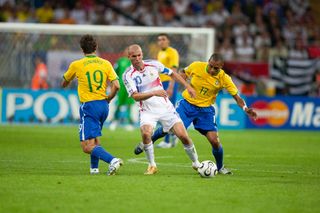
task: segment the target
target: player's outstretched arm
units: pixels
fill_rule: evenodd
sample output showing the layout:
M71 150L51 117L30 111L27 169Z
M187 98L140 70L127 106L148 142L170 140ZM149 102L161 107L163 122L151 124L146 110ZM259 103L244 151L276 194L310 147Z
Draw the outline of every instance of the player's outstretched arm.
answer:
M144 93L141 93L135 92L130 96L136 101L140 101L145 100L149 98L154 96L163 97L167 97L167 94L165 90L161 89L162 90L157 90Z
M237 94L233 96L233 97L239 106L245 111L247 115L255 120L256 118L257 120L257 114L252 108L248 108L244 100Z
M173 73L171 75L173 78L174 79L185 87L189 93L192 98L195 98L196 96L196 92L191 86L182 76L177 73L178 72L173 71Z
M113 80L111 83L111 90L109 94L108 95L107 101L110 102L115 96L120 88L119 80Z
M61 83L61 87L64 88L65 88L71 83L67 81L63 78L62 82Z

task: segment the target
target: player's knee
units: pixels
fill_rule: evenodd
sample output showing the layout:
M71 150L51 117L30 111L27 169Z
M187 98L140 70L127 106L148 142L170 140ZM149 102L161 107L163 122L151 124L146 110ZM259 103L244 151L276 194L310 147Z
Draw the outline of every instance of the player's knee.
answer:
M142 136L143 141L147 141L151 140L151 134L148 133L148 132L144 132L143 131Z
M220 144L219 140L214 140L210 141L210 142L213 148L218 149L220 145Z
M93 148L94 147L92 147L88 145L84 146L82 146L82 149L84 153L90 154Z
M90 154L90 152L88 148L86 147L82 147L83 152L89 154Z

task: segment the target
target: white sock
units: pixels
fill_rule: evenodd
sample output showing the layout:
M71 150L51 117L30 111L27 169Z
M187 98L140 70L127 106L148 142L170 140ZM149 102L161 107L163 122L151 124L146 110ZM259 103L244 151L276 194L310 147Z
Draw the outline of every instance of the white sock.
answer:
M144 149L146 156L146 157L148 161L150 166L156 166L155 160L154 157L154 150L153 143L151 142L148 144L144 144Z
M188 156L193 163L194 165L198 166L200 165L200 161L199 163L197 152L194 145L193 144L191 145L184 145L184 148Z

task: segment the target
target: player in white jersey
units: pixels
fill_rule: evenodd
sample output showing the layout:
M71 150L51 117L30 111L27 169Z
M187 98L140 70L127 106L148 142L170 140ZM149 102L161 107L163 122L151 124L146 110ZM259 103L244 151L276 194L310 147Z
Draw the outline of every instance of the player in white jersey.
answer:
M169 75L175 79L178 82L185 86L192 97L195 97L195 91L180 75L165 67L160 62L153 60L143 60L143 54L140 46L135 44L128 47L128 56L132 64L123 75L123 80L129 95L136 101L139 101L140 111L140 126L143 144L143 148L146 154L147 159L149 163L148 168L145 174L150 175L157 173L157 167L155 162L153 144L151 140L152 135L157 122L161 123L164 129L164 132L172 131L182 142L185 150L192 162L192 167L196 170L199 166L198 156L192 141L189 137L185 128L174 107L170 101L165 90L163 88L159 75L161 73Z

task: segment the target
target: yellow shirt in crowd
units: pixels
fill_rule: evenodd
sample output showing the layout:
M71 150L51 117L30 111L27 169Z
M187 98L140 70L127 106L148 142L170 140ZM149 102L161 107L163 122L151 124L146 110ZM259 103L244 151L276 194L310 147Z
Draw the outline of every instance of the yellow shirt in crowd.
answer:
M169 47L164 50L160 50L158 53L157 60L163 64L164 64L164 66L171 69L172 68L178 68L179 64L179 55L176 49L172 48L173 47ZM160 74L160 78L162 82L171 80L171 77L167 75L163 74Z

